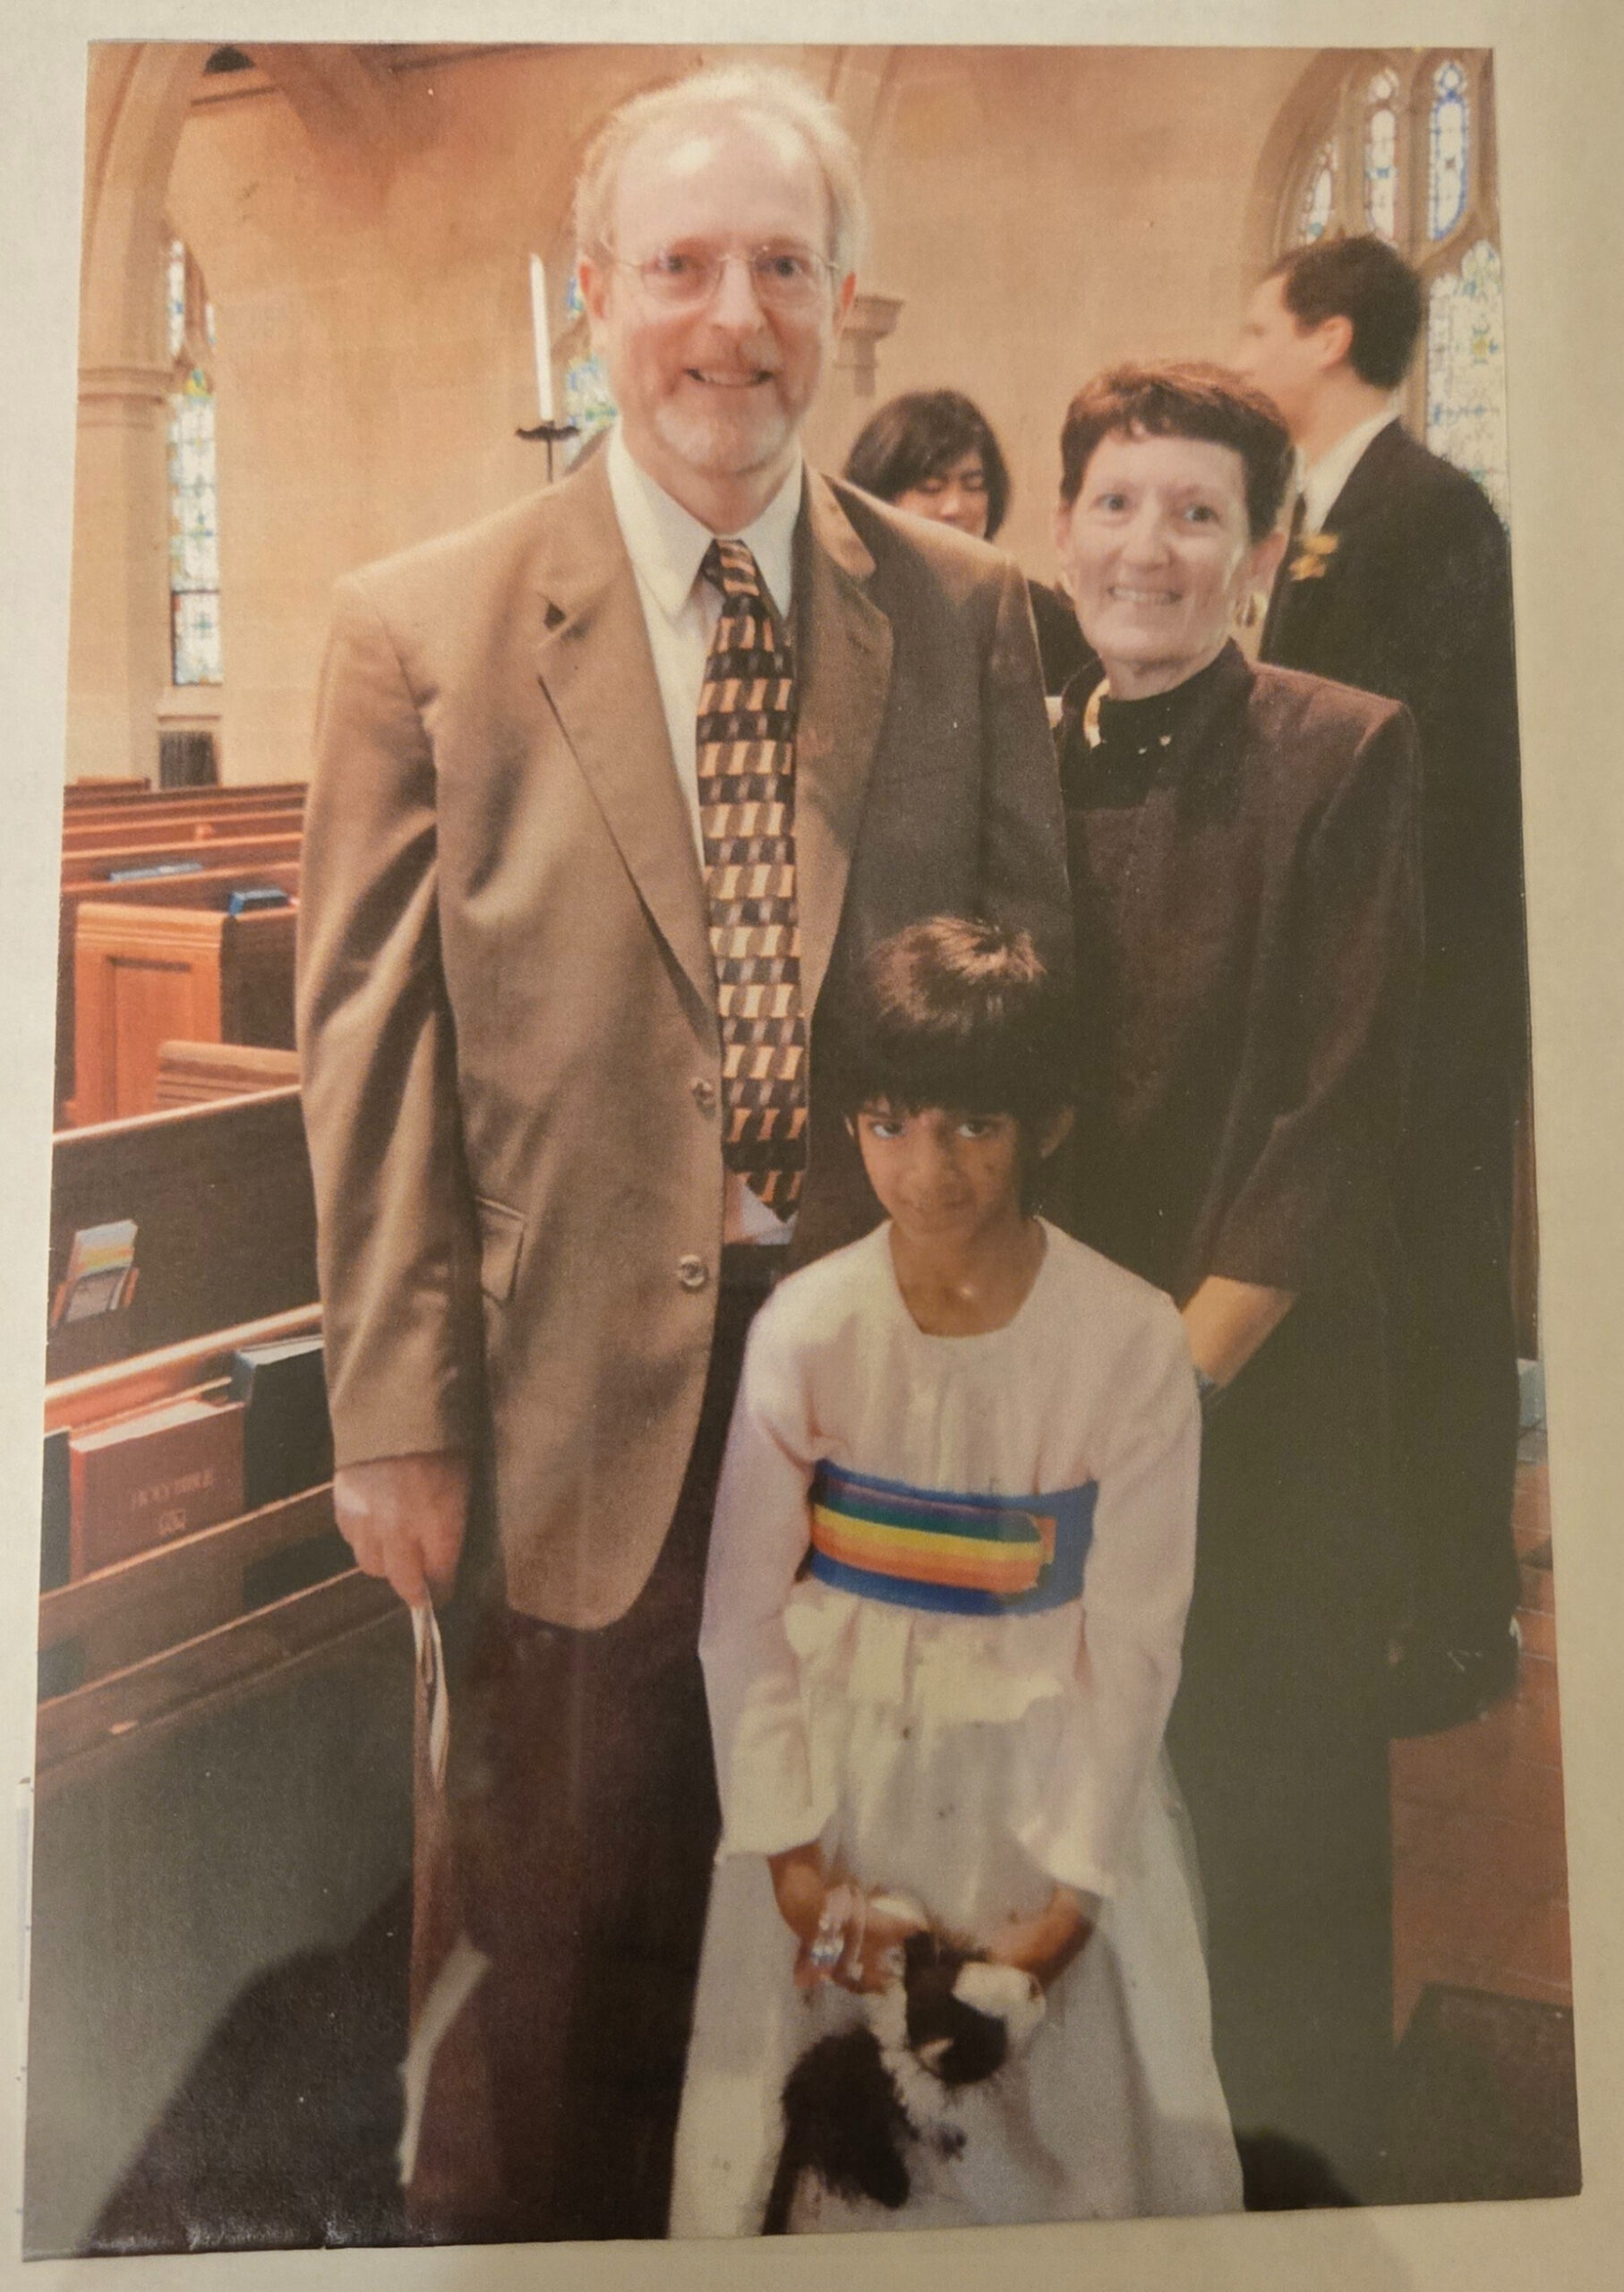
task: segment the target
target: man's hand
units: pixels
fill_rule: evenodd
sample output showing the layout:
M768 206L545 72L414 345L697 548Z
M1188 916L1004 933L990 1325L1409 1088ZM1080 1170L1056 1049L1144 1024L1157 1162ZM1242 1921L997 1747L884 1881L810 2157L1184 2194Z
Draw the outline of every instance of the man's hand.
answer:
M466 1460L457 1452L410 1454L339 1468L334 1478L334 1508L337 1522L363 1572L385 1578L407 1605L420 1605L450 1592L466 1531L469 1480Z

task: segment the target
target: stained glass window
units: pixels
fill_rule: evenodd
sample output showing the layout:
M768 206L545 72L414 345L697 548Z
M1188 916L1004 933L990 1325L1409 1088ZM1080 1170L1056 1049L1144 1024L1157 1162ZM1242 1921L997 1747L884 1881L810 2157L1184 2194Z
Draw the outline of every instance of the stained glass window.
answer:
M566 419L575 423L579 434L572 450L577 456L592 437L612 423L617 411L610 389L607 370L598 355L588 348L565 363L563 398ZM566 321L572 328L586 316L577 272L572 269L565 297Z
M1335 193L1335 165L1333 147L1328 141L1315 155L1308 175L1298 224L1298 238L1301 243L1313 242L1324 235L1331 217Z
M172 363L179 356L186 329L186 251L182 242L174 239L170 244L166 277L167 354Z
M182 242L172 241L166 271L167 336L172 371L167 426L170 517L170 581L172 623L172 681L177 686L220 683L223 676L219 622L219 576L214 396L205 358L214 343L214 312L204 294L199 269Z
M1457 270L1435 278L1429 293L1427 354L1427 441L1432 449L1466 471L1484 487L1503 519L1509 517L1509 500L1500 257L1492 242L1480 240L1466 253Z
M1393 73L1384 71L1375 77L1369 89L1364 150L1364 202L1366 218L1371 228L1390 242L1396 237L1397 191L1397 116L1393 104L1398 90Z
M1431 239L1442 239L1460 220L1466 204L1469 146L1469 119L1465 73L1457 62L1449 61L1440 66L1434 75L1429 139L1428 227Z

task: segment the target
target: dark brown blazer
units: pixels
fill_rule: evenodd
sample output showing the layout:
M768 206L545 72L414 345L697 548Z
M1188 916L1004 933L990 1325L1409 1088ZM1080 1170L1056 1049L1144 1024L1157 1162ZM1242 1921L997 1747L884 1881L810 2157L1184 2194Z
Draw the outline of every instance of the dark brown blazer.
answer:
M719 1042L706 912L691 825L674 769L641 606L600 458L543 495L342 582L321 688L302 889L300 1024L338 1462L458 1447L486 1459L509 1601L524 1612L577 1627L622 1614L647 1577L670 1520L695 1431L714 1318L722 1227ZM1024 581L996 552L809 475L796 543L797 836L804 993L812 1013L812 1150L795 1254L847 1240L877 1215L843 1131L821 1098L849 962L871 939L932 911L984 912L1029 926L1051 956L1070 945L1062 817Z
M1087 676L1069 689L1059 740L1076 919L1081 1093L1076 1134L1076 1230L1183 1302L1209 1273L1303 1294L1368 1264L1392 1230L1391 1176L1410 1046L1421 945L1414 729L1402 708L1321 680L1249 663L1232 644L1199 676L1159 699L1101 711L1108 738L1090 750L1081 726Z

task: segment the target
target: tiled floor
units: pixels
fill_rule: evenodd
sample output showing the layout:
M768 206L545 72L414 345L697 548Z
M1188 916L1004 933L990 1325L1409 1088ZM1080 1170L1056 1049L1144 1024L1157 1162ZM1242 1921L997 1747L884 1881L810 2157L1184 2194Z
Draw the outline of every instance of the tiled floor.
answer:
M1571 2003L1547 1477L1542 1441L1533 1435L1519 1464L1516 1525L1522 1578L1523 1664L1517 1696L1466 1727L1392 1745L1391 1765L1395 1852L1395 2032L1401 2035L1425 1983L1445 1983L1566 2006Z

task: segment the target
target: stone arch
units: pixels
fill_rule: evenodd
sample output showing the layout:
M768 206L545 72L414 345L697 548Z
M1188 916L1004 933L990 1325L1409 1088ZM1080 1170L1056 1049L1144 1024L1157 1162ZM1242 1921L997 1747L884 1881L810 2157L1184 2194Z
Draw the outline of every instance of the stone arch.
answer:
M162 328L163 207L176 146L208 45L150 44L92 47L88 87L85 216L81 274L80 353L66 775L155 775L158 709L168 681L167 517L165 415L168 374Z
M1266 140L1256 167L1247 205L1244 241L1244 257L1248 281L1257 278L1267 269L1278 252L1283 202L1300 167L1306 163L1308 140L1321 124L1326 108L1347 76L1351 59L1347 50L1321 52L1309 63L1281 105Z
M96 44L89 72L69 692L66 775L155 775L158 719L169 677L166 404L169 376L163 329L164 211L176 150L199 77L217 42ZM349 200L381 198L397 154L426 140L432 124L417 88L403 84L372 52L332 44L280 44L252 47L253 63L287 99L319 158L330 158L335 188Z

